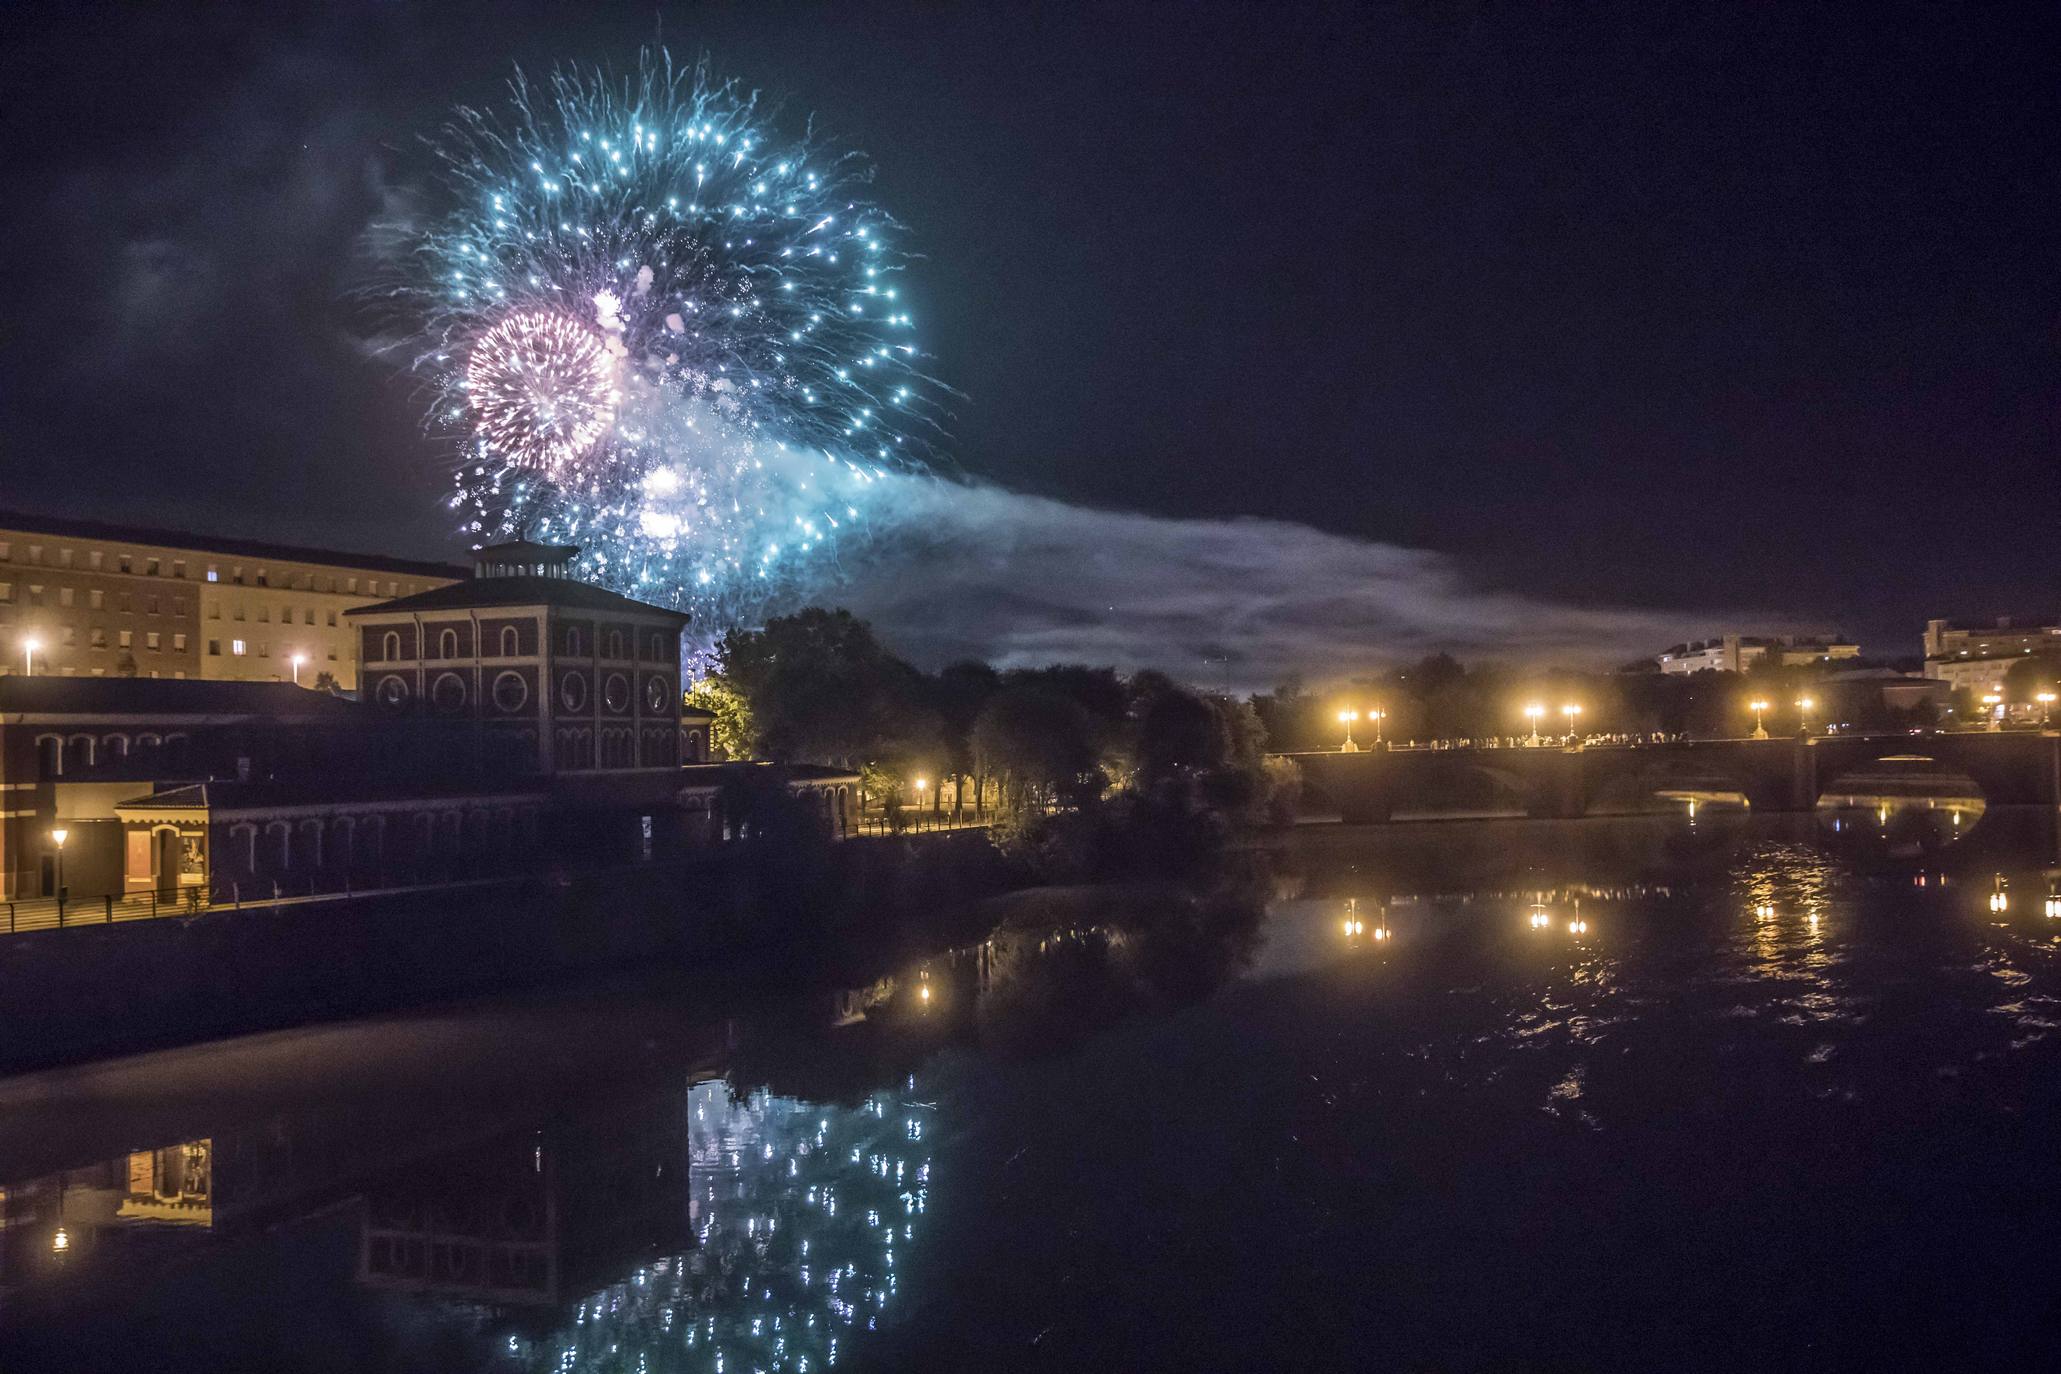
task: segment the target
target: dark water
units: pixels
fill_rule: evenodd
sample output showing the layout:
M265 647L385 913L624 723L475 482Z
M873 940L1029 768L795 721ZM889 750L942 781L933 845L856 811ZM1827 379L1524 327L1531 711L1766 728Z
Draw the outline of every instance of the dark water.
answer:
M0 1369L807 1371L827 1369L2035 1367L2061 1334L2055 1258L2061 1243L2061 920L2044 909L2057 858L2053 815L1995 811L1954 843L1867 843L1867 825L1701 818L1305 830L1270 869L1193 900L1143 890L1015 898L995 936L894 968L854 959L693 979L662 978L230 1042L0 1082Z

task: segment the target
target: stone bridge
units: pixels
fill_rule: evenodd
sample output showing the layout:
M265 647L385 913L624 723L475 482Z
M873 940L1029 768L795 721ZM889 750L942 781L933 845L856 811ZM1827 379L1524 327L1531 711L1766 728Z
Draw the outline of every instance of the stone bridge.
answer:
M1313 802L1329 802L1347 822L1369 823L1470 790L1534 817L1572 818L1591 813L1645 809L1660 793L1739 792L1754 809L1806 811L1841 778L1888 758L1921 758L1974 780L1989 805L2061 804L2061 732L2042 731L1853 735L1690 741L1653 745L1510 748L1367 748L1360 752L1317 751L1282 754L1297 765Z

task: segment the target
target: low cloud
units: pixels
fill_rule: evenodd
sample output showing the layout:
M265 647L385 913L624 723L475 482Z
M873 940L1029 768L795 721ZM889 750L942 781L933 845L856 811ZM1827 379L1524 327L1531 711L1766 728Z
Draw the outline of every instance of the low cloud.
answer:
M1088 508L993 487L890 478L910 485L894 504L899 530L880 559L832 597L872 621L898 651L928 665L975 657L1007 667L1070 661L1157 668L1211 684L1226 677L1238 691L1264 688L1295 672L1318 684L1443 650L1462 658L1586 666L1616 664L1710 630L1711 615L1563 605L1479 587L1447 556L1323 532L1304 525L1264 519L1180 519Z

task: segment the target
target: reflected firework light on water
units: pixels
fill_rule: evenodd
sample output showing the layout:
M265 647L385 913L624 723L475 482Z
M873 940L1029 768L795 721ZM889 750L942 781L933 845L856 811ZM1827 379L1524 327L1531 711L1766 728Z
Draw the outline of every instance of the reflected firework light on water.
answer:
M502 109L460 111L431 141L453 211L415 239L410 275L393 292L415 326L417 364L435 379L434 421L461 436L452 502L466 535L482 543L519 534L581 545L584 575L627 594L694 612L702 637L792 601L868 543L883 477L921 472L935 455L943 388L924 374L901 278L907 261L900 225L865 196L871 166L859 155L785 133L755 95L648 51L629 76L567 70L536 87L518 74Z

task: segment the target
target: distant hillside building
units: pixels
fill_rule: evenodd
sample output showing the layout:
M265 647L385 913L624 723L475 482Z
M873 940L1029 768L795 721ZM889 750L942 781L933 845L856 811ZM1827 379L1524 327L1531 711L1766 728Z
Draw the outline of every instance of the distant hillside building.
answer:
M344 691L357 687L356 640L341 615L348 609L444 586L465 577L461 567L189 533L0 511L0 674L292 682L308 685L326 671Z
M1924 636L1925 676L1946 682L1955 688L1966 688L1977 696L2002 691L2012 666L2030 656L2061 658L2061 617L2038 616L2021 618L2005 617L1983 623L1938 619L1928 620Z
M1820 665L1859 657L1859 645L1837 639L1791 636L1764 637L1729 634L1715 639L1679 644L1658 655L1656 661L1663 674L1687 674L1709 671L1742 672L1764 663L1788 667Z

